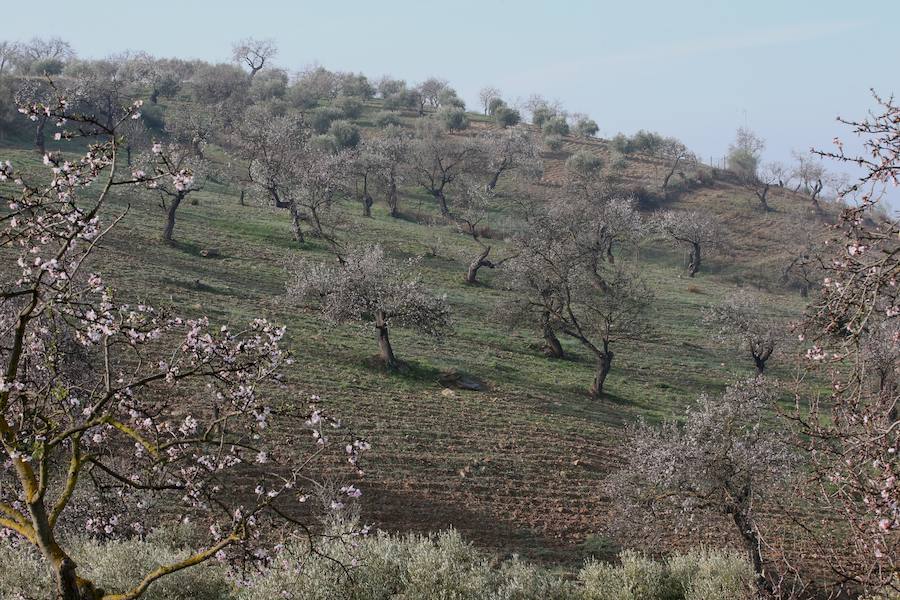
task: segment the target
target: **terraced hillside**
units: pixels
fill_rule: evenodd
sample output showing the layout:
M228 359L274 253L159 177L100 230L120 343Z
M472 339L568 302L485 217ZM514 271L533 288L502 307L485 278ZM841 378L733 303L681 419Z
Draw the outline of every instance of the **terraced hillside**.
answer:
M348 198L340 203L349 223L343 239L380 243L394 257L418 257L425 282L449 298L455 326L450 336L437 342L402 330L391 332L396 352L409 366L401 373L386 373L373 358L376 334L365 327L334 324L285 297L286 265L302 257L334 260L324 243L314 239L299 247L292 239L287 212L257 203L243 203L237 186L211 180L179 211L175 242L167 245L160 238L165 215L158 197L150 191L115 198L104 218L126 213L98 256L105 276L125 295L232 324L259 314L288 325L289 346L298 359L288 376L281 403L305 403L314 393L374 443L363 485L363 519L390 530L434 530L454 526L486 547L564 562L579 560L588 553L610 551L619 541L610 536L608 502L599 490L602 479L618 464L616 448L625 426L639 418L663 419L690 402L702 391L717 391L725 382L754 373L752 361L737 349L715 343L701 320L702 311L739 285L761 285L768 311L788 319L799 314L805 302L798 292L779 283L794 246L791 237L796 222L826 219L828 214L811 214L806 197L776 188L769 196L773 212L760 212L752 190L725 174L703 184L689 182L666 200L653 193L641 205L647 216L663 208L696 210L716 215L726 225L728 245L721 254L710 256L698 277L686 278L682 253L657 240L648 240L618 259L635 262L655 293L651 311L654 333L647 340L619 346L603 400L591 400L586 392L594 371L594 360L572 340L563 340L568 358L554 361L541 354L537 331L507 325L498 313L503 298L502 269L481 271L479 285L468 285L462 280L474 243L440 218L432 201L411 184L402 189L402 218L391 218L378 197L371 218L360 216L360 206ZM605 140L566 137L562 150L544 153L545 175L536 189L559 194L567 157L581 150L609 157ZM619 175L631 186L654 192L659 185L660 166L644 155L629 155ZM40 160L23 140L7 140L0 148L0 157L21 165ZM482 392L447 388L444 376L455 371L486 382ZM793 375L785 350L771 361L771 376L789 378ZM379 101L369 101L357 121L369 135ZM228 148L214 147L208 153L221 166L229 162ZM278 423L285 440L302 433L295 423ZM460 136L494 125L472 114L473 126ZM497 226L516 227L500 213ZM507 243L495 239L499 255ZM411 114L404 116L406 126L413 127Z

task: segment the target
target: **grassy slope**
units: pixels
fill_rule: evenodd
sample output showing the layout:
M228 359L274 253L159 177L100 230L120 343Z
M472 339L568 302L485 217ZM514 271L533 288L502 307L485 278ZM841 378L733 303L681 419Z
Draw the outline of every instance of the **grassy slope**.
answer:
M206 313L215 321L239 323L260 314L289 325L289 344L299 359L289 376L290 392L283 400L304 403L315 392L374 442L365 484L364 518L388 529L432 530L452 525L486 546L564 561L581 558L588 535L602 533L609 517L597 484L615 464L615 446L624 425L640 416L661 419L687 404L702 390L714 391L733 378L752 374L751 360L735 350L715 345L699 321L702 308L728 292L737 277L751 276L760 258L777 246L784 212L805 212L802 199L776 192L771 202L780 211L765 216L747 205L749 190L722 183L681 197L674 205L717 212L730 226L730 256L708 259L707 270L692 281L681 276L680 253L657 243L645 244L636 260L657 295L651 311L658 330L653 340L618 347L605 401L593 402L585 394L594 370L589 356L567 340L568 360L547 360L537 350L535 331L508 328L493 317L503 293L496 285L497 274L483 269L479 287L463 284L464 262L453 250L421 259L426 281L449 298L457 321L454 334L439 343L401 330L392 333L396 353L412 365L407 374L390 376L374 365L375 333L364 327L330 324L314 313L291 305L284 297L284 261L328 255L313 243L300 250L292 243L287 214L262 206L240 206L235 190L212 184L190 197L200 202L180 208L174 246L159 242L164 215L157 198L144 191L116 198L107 217L131 204L127 216L105 244L101 268L127 296L174 306L186 314ZM390 252L404 256L423 255L431 230L408 220L392 220L378 204L371 219L361 218L358 205L346 204L356 240L381 242ZM438 374L455 368L489 381L491 391L443 395ZM803 305L795 292L769 291L766 306L784 316L796 314ZM548 178L559 172L566 154L582 147L603 153L603 144L569 140L565 152L548 157ZM0 145L0 157L22 164L36 159L26 148ZM628 163L628 178L652 181L653 165L640 160ZM432 210L421 195L410 189L403 206L410 212ZM444 249L469 243L448 227L440 231ZM773 376L790 376L786 359L773 358ZM200 258L200 248L219 248L220 258ZM293 423L283 423L282 432L293 436Z

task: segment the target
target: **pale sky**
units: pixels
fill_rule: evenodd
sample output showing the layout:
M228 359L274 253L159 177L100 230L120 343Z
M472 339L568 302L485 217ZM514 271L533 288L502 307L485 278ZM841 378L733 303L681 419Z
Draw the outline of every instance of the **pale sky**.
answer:
M536 93L559 100L568 111L591 114L605 136L645 128L678 137L706 160L723 156L737 126L748 126L767 141L764 159L790 160L791 149L828 148L834 136L845 133L834 117L858 118L873 106L869 87L886 96L900 91L900 48L897 44L900 0L757 0L753 2L728 0L584 1L493 0L423 1L221 1L158 0L148 3L90 0L73 8L70 3L50 1L33 10L20 4L5 8L0 38L25 40L35 36L57 35L70 41L81 56L96 58L124 50L145 50L155 55L227 61L232 41L246 36L274 38L280 47L278 65L292 72L314 62L331 69L361 71L374 80L386 73L414 83L432 75L448 79L473 110L478 108L477 92L484 84L499 87L510 101Z

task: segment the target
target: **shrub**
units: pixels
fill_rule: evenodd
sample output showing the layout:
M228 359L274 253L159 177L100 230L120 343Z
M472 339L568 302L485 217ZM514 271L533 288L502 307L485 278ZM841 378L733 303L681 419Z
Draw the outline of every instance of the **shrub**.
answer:
M389 126L401 126L401 120L399 114L393 111L379 111L374 118L374 124L380 128L385 128Z
M462 130L467 128L469 124L465 111L457 107L444 107L438 111L437 116L442 125L447 129L451 131L456 130Z
M162 106L145 104L142 108L141 113L143 122L146 127L152 131L161 132L165 130L166 123L163 109Z
M533 110L532 117L532 123L541 128L545 122L556 116L556 112L547 106L539 106Z
M545 136L550 135L556 135L563 136L569 134L569 126L564 117L558 116L553 116L543 122L541 126L542 132Z
M64 71L65 64L62 60L54 58L38 59L30 64L29 68L30 74L43 76L46 75L53 76L58 75Z
M497 124L504 128L516 125L522 120L520 114L517 110L504 106L502 106L493 111L493 115Z
M450 88L446 88L439 93L438 100L439 105L443 107L454 107L462 109L465 109L465 103L462 99L458 97L456 92Z
M662 136L654 132L649 132L644 130L640 130L630 139L631 152L637 151L649 153L653 153L663 144L663 140Z
M586 138L594 137L599 131L599 127L594 120L586 118L580 118L574 126L575 135Z
M363 103L359 98L348 96L340 96L333 101L332 105L343 113L344 117L353 119L359 117L363 110Z
M384 98L383 107L390 110L409 109L413 109L418 107L419 101L419 94L414 90L404 89L391 94Z
M727 167L743 180L751 181L756 180L759 160L758 157L750 150L743 148L732 148L727 157Z
M360 132L358 127L345 120L337 120L331 123L328 134L334 139L337 149L343 149L354 148L359 144L360 138Z
M610 141L610 148L623 154L628 154L632 152L633 148L628 137L622 133L617 133Z
M546 135L543 137L543 141L548 150L555 152L560 150L563 146L563 140L562 136L558 135Z
M566 160L566 169L575 174L582 176L588 176L599 170L603 163L601 159L593 153L586 151L578 151Z
M317 135L310 138L309 145L312 150L324 154L328 154L336 152L338 148L336 140L331 135L325 134Z
M488 105L488 115L494 116L496 111L499 109L507 106L504 100L496 97L491 99Z
M186 546L187 530L173 529L156 532L143 541L138 539L102 543L86 538L78 540L73 544L73 560L88 567L82 575L101 584L107 593L125 592L136 584L149 572L161 565L186 557L190 551ZM0 547L0 598L54 598L55 587L42 558L29 547L14 547L10 541L1 541ZM213 561L163 578L152 584L141 600L225 600L233 598L224 570L217 562Z
M333 121L344 118L344 114L341 110L333 106L327 106L314 109L310 114L309 121L310 126L317 134L322 134L328 131Z

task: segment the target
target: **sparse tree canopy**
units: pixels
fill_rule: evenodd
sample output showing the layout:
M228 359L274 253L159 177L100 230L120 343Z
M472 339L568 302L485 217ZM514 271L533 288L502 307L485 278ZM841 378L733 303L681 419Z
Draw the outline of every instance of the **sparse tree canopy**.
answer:
M737 130L735 141L729 147L727 160L729 169L735 172L738 176L746 181L756 181L761 152L765 147L765 142L750 130L742 127Z
M486 86L479 91L479 98L485 115L492 114L491 107L498 99L502 102L502 94L500 90L491 86Z
M767 559L760 527L764 508L784 493L795 470L796 459L785 433L766 419L766 412L775 401L773 386L764 378L735 383L720 396L703 395L684 415L683 424L673 421L658 427L642 424L632 428L630 439L624 449L625 465L607 481L607 491L618 503L623 524L641 533L661 533L677 527L691 528L726 515L741 538L757 575L757 582L761 592L771 591L778 579L773 562ZM657 538L649 536L648 543Z
M235 43L232 47L232 56L234 61L250 69L250 77L253 78L269 62L278 54L278 48L274 41L270 39L261 39L247 38Z
M450 207L445 192L447 186L461 174L473 168L473 162L479 155L482 149L478 142L470 138L461 138L445 134L438 128L428 123L423 123L411 154L412 162L411 168L419 185L438 202L442 215L446 216L450 215Z
M484 134L480 137L484 148L486 163L486 169L489 175L487 190L494 190L503 174L519 170L525 171L530 178L539 178L543 170L537 145L531 133L524 127L511 127L501 132L491 132Z
M701 251L718 248L721 244L721 233L719 224L712 216L694 211L665 211L655 221L655 227L659 233L670 240L677 246L686 246L690 252L688 271L689 276L693 277L699 270L701 265Z
M389 340L389 327L408 327L425 334L440 337L450 328L450 310L445 299L435 295L426 288L414 271L414 263L397 261L386 256L381 246L351 246L340 265L329 266L302 261L291 267L292 279L288 288L289 295L301 302L316 302L325 317L335 322L359 322L374 326L377 332L381 360L387 369L396 369L399 365Z
M730 294L721 303L708 308L703 318L704 323L715 328L715 336L718 341L735 343L742 351L747 351L752 358L758 375L763 374L774 351L786 341L787 324L767 314L764 300L759 294L746 290L739 290Z

